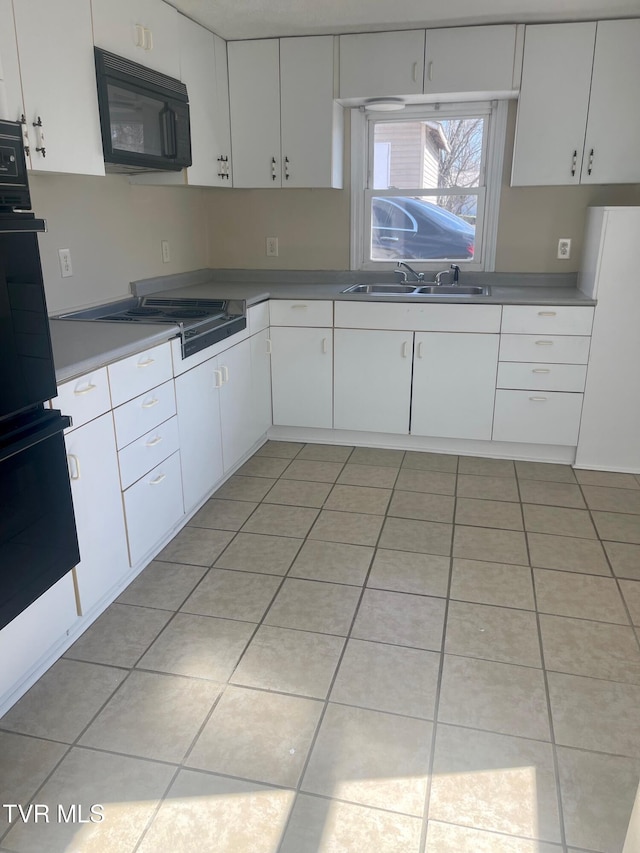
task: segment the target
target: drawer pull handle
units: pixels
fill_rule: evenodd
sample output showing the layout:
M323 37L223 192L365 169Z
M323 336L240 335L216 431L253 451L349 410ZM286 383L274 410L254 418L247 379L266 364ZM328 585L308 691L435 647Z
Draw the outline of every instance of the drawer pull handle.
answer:
M303 303L299 304L295 304L291 305L291 308L294 309L305 309L309 306L306 304Z
M539 311L537 316L544 317L552 317L557 316L557 312L553 311Z
M543 396L531 396L530 395L529 400L533 402L545 402L549 399L548 398Z
M417 357L422 360L422 349L423 345L422 341L419 341L417 347Z
M147 447L153 447L157 445L163 441L163 439L161 436L157 436L145 443L146 448Z
M402 358L407 358L408 352L408 345L406 341L402 343L402 347L401 354Z
M155 363L155 359L150 357L145 359L137 362L137 367L141 368L145 368Z
M229 380L229 372L228 367L223 365L222 367L221 365L222 376L222 380L223 384L228 382Z
M272 353L272 340L268 338L266 340L266 354L271 355Z
M150 400L146 401L142 403L141 407L144 409L148 409L153 407L159 403L160 402L158 398L153 398Z
M539 346L552 346L554 342L553 341L545 340L538 340L534 343Z
M80 480L80 465L78 457L74 454L68 453L67 455L70 479L73 480Z
M221 388L223 384L222 374L221 370L215 368L214 373L215 379L215 383L214 387L217 389Z
M154 479L149 481L149 485L150 485L154 486L160 484L165 478L166 480L166 474L162 473L161 473Z
M548 369L537 368L532 370L532 373L537 374L549 374L552 370Z
M97 385L89 383L83 388L75 389L74 391L74 395L81 396L89 393L96 389Z
M328 342L326 337L325 336L322 340L321 349L323 354L326 354L328 351Z

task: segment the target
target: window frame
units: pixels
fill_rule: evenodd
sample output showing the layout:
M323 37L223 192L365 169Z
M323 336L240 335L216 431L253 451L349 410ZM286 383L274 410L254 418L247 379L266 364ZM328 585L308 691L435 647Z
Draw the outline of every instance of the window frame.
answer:
M481 248L472 261L457 261L463 271L494 271L496 244L506 134L508 100L495 101L434 103L408 106L402 112L384 115L359 106L351 110L351 221L350 266L352 270L390 272L396 265L396 261L370 260L369 255L371 228L371 197L460 194L459 191L442 188L430 193L424 191L432 188L388 190L373 190L373 139L372 122L426 120L448 117L461 117L486 116L487 120L483 157L483 173L480 177L480 185L473 193L478 195L478 209L475 234L480 235L475 244ZM421 272L438 271L448 262L441 260L411 261L411 265Z

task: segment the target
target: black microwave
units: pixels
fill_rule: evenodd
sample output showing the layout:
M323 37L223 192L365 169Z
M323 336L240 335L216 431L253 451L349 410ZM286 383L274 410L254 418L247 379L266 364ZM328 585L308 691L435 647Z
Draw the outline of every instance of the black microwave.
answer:
M188 96L186 86L180 81L96 47L95 57L99 111L106 172L132 174L148 171L177 171L192 164Z

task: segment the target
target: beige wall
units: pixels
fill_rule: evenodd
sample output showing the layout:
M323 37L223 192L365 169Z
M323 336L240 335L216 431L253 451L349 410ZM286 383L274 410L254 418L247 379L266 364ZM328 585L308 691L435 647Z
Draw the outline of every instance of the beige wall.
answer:
M209 265L222 268L323 269L347 269L349 265L349 190L211 190L206 198L210 233ZM496 270L506 272L573 272L578 270L586 209L589 205L612 204L640 204L640 185L509 188L509 183L515 125L515 101L510 106L496 255ZM560 237L572 238L572 255L569 261L556 260L557 242ZM280 253L279 258L266 258L265 253L265 236L278 236ZM348 168L344 186L349 183Z
M39 237L48 308L50 313L101 302L128 295L130 280L202 268L208 264L208 230L205 224L205 194L203 190L174 187L151 187L132 185L124 176L90 177L67 175L31 175L30 180L33 208L36 213L47 220L48 232ZM58 257L58 248L70 248L74 276L62 279ZM161 239L170 240L170 263L161 263Z

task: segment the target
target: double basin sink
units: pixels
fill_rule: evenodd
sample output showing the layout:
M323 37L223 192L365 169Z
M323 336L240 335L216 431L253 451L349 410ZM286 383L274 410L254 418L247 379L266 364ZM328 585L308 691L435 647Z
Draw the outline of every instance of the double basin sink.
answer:
M389 295L424 296L457 296L461 297L476 296L490 296L490 288L486 286L440 285L434 284L422 285L418 283L414 284L392 283L388 284L356 284L340 292L347 294L357 294L382 296Z

